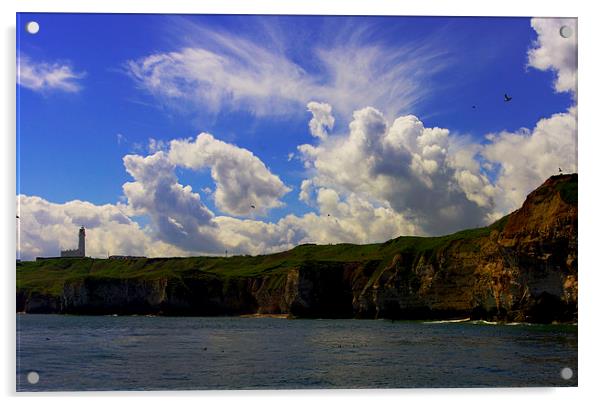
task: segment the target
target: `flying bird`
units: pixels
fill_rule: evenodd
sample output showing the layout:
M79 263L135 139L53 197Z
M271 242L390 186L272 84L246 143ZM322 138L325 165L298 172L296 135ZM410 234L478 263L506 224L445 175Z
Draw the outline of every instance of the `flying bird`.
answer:
M559 173L562 173L562 169L560 167L559 169Z
M476 109L476 105L474 105L473 104L472 109Z
M507 102L511 101L512 99L512 97L511 97L506 94L504 94L504 101Z
M255 209L256 208L254 204L252 204L249 206L253 209Z

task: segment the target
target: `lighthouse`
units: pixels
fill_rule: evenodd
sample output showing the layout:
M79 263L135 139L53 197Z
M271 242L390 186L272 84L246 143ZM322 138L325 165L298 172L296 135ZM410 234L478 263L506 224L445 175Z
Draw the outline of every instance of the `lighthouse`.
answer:
M85 237L86 235L84 225L79 230L79 235L78 248L69 250L61 250L61 257L85 257Z
M86 234L85 233L85 229L82 225L79 231L79 238L78 249L81 256L81 257L85 257L85 238Z

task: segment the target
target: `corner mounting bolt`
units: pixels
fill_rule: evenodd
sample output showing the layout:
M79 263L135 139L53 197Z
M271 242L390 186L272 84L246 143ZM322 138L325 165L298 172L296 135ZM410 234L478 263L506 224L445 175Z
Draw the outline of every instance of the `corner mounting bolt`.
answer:
M38 33L40 28L39 24L35 21L31 21L27 23L25 28L28 33L33 35Z

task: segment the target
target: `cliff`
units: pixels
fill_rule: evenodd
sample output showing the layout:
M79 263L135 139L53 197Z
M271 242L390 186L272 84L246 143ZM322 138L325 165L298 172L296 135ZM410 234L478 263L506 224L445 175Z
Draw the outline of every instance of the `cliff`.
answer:
M297 317L351 317L405 319L436 319L467 318L505 321L550 322L576 322L577 315L577 174L552 177L529 195L521 208L487 227L463 231L442 237L400 237L381 244L361 245L301 245L289 251L270 255L256 256L133 259L123 260L95 259L58 259L17 263L17 311L32 313L196 315L287 314Z

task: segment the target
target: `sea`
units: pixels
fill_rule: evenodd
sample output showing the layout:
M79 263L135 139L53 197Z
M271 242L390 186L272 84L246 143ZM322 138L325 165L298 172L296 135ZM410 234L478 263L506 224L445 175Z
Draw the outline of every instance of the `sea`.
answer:
M82 316L17 314L17 391L178 390L388 388L475 387L530 387L577 386L577 325L497 324L471 321L451 322L436 322L341 319L297 319L226 317Z

